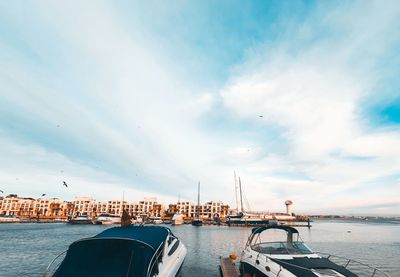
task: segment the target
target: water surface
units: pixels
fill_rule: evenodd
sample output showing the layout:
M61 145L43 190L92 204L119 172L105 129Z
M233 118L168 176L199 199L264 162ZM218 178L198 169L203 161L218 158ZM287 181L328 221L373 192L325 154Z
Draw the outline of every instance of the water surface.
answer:
M355 259L372 265L384 270L394 276L400 276L400 224L361 222L324 221L314 222L312 229L298 228L304 241L315 251L326 252ZM95 235L110 226L94 225L71 225L59 223L51 224L0 224L0 276L41 276L37 273L43 273L49 262L59 253L66 249L70 243L76 240ZM196 227L188 225L169 226L175 235L179 237L189 250L182 271L182 276L188 277L207 276L219 276L218 265L220 256L226 256L232 253L240 254L252 229L243 227L209 226Z

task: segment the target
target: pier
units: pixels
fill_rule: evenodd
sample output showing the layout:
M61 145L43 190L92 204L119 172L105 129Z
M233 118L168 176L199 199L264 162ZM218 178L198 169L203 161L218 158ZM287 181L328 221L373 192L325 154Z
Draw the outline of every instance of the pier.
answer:
M220 275L223 277L239 277L240 275L235 265L231 259L232 258L226 257L221 257L220 260Z
M234 223L229 223L229 221L221 223L223 224L223 225L231 227L259 227L267 225L265 224L257 224L250 222L240 223L242 224ZM278 224L281 225L295 227L305 227L310 228L313 226L309 223L311 222L288 222L278 221Z

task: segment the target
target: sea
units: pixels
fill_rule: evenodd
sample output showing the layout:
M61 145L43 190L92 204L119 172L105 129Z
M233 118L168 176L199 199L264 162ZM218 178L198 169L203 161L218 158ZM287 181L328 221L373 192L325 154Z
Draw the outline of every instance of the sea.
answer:
M390 222L352 221L338 220L334 221L323 220L312 222L312 228L298 227L300 235L307 245L315 251L329 253L350 258L376 267L386 272L392 276L400 276L400 223L395 221ZM47 266L57 254L67 249L68 245L76 240L97 234L110 226L92 225L71 225L63 223L2 223L0 227L0 276L42 276ZM173 233L181 239L188 249L188 253L182 269L182 277L219 276L219 257L236 253L239 257L251 232L251 228L206 225L199 227L189 225L169 226Z

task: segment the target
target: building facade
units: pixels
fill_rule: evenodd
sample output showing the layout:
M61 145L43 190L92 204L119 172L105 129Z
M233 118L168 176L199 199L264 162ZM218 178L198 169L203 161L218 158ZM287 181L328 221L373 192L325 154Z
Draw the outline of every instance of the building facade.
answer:
M199 206L195 205L191 202L187 201L179 201L166 207L157 201L157 198L153 197L145 198L138 202L131 202L119 200L114 200L101 202L89 197L76 197L74 201L70 202L54 198L40 198L36 199L24 197L20 197L14 194L11 194L0 199L0 215L7 215L30 218L33 217L44 217L55 218L74 217L80 215L88 215L91 217L95 217L101 214L106 214L121 215L124 208L132 217L141 217L172 216L176 213L182 213L186 219L195 217L198 210L201 218L208 219L212 219L216 217L225 217L228 213L229 206L219 201L211 201Z
M24 217L28 218L41 216L48 217L67 217L72 214L73 208L73 203L65 201L55 198L42 198L36 199L24 197L19 197L14 194L10 194L2 199L0 207L0 215L6 215Z

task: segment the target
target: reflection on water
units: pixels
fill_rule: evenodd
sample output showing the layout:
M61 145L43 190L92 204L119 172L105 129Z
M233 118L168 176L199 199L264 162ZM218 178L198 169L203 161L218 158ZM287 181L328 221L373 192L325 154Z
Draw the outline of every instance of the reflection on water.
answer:
M355 259L381 268L394 276L400 276L400 266L398 257L400 257L400 225L364 222L338 222L323 221L315 222L311 230L304 228L299 228L300 234L304 241L315 251L326 252ZM92 236L109 227L96 225L86 226L59 224L0 224L0 276L33 276L28 273L42 273L50 261L59 253L66 249L70 243L80 238ZM188 225L169 226L188 248L188 252L182 272L184 277L209 276L218 276L218 269L219 257L235 253L239 254L246 242L251 230L250 228L217 226L207 226L197 227Z

